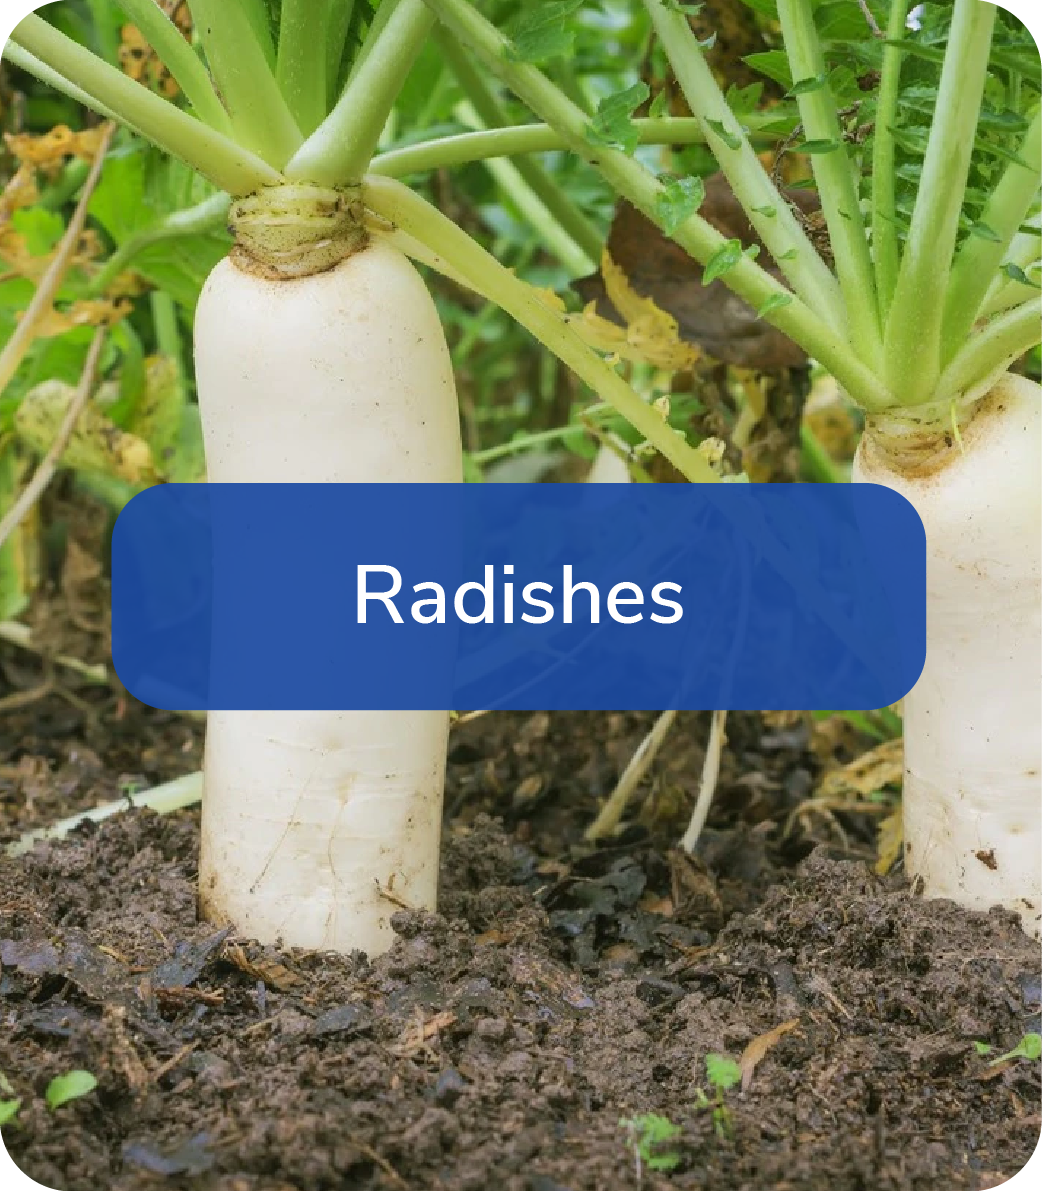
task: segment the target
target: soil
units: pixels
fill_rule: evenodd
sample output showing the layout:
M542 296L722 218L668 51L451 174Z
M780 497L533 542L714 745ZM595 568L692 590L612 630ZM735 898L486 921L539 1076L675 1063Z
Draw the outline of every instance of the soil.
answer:
M653 719L639 714L485 715L455 727L451 742L439 915L399 911L395 948L380 959L265 949L196 920L197 814L132 811L0 864L0 1069L23 1106L2 1137L17 1164L46 1187L85 1191L170 1187L207 1191L321 1191L326 1188L575 1191L714 1187L715 1191L934 1191L996 1187L1026 1165L1041 1132L1039 1062L981 1055L978 1042L1000 1055L1040 1028L1040 951L1005 913L977 914L915 896L901 875L875 876L875 820L857 812L792 817L817 784L824 752L805 722L732 715L718 798L696 858L672 851L697 784L708 717L680 715L621 835L597 848L581 836ZM199 724L139 706L116 689L50 671L28 653L0 648L0 697L30 692L0 719L0 840L74 810L199 767ZM97 1089L52 1111L43 1099L49 1080L74 1068L95 1074ZM741 1060L744 1081L716 1095L706 1075L708 1055ZM658 1147L638 1145L646 1113L668 1118L678 1132ZM841 756L860 747L840 731L828 745Z

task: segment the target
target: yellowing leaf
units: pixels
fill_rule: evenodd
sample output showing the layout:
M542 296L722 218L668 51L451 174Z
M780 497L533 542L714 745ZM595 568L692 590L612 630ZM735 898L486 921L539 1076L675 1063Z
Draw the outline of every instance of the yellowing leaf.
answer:
M826 774L819 788L820 796L834 798L855 795L864 798L889 786L900 786L904 772L903 743L901 737L883 742L860 756L850 763Z
M40 318L34 329L36 337L45 338L57 336L77 327L106 325L110 326L119 321L131 310L131 304L124 300L113 302L106 299L76 301L63 310L53 308Z
M6 133L4 138L10 152L18 161L49 173L57 172L67 157L76 156L92 161L100 147L106 131L101 126L74 132L64 125L57 125L42 135Z
M877 834L877 860L874 866L876 872L882 876L889 872L900 856L903 844L903 820L900 807L880 822Z
M34 168L27 164L21 164L0 195L0 228L9 221L13 212L21 208L32 206L39 197Z
M117 427L94 402L89 402L81 413L61 459L62 466L80 470L98 472L134 483L154 482L156 478L150 448L144 440ZM19 404L14 416L15 429L22 442L41 455L48 450L56 436L75 394L75 388L60 381L47 381L33 388Z
M586 342L599 350L612 353L623 359L648 363L669 372L685 371L693 367L699 354L695 347L681 340L676 319L658 307L652 299L639 294L631 288L624 272L605 250L602 257L602 274L607 295L623 321L623 327L597 315L594 302L589 304L580 316L569 316L567 320Z

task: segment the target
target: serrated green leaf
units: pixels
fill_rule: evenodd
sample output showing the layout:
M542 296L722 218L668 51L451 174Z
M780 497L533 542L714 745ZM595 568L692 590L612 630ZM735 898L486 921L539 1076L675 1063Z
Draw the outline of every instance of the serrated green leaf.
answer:
M72 1100L83 1097L96 1088L98 1080L90 1072L80 1069L75 1069L51 1080L45 1091L45 1100L49 1107L53 1110Z
M708 1081L715 1087L722 1090L726 1090L740 1082L742 1074L740 1064L730 1057L716 1054L708 1054L705 1061Z
M703 285L707 286L733 268L743 259L743 247L740 239L730 239L712 255L704 268L702 280Z
M752 69L776 82L786 89L790 88L793 82L788 57L782 50L772 50L743 56L742 61Z
M842 147L842 142L834 140L827 140L821 139L815 140L805 141L797 147L796 151L810 155L820 155L836 151Z
M797 96L814 92L823 88L827 82L827 77L824 73L819 75L805 78L795 82L788 92L788 96Z
M758 318L763 318L768 314L790 304L793 300L792 295L781 293L775 293L768 297L760 306L757 310L757 314Z
M630 155L635 151L639 142L638 130L633 122L633 113L648 99L649 89L647 83L639 82L623 91L602 99L586 131L587 139L593 145L618 149Z
M654 97L650 106L648 114L649 118L662 118L668 115L668 102L669 100L667 88L664 86Z
M1002 272L1010 279L1025 285L1036 289L1040 289L1040 283L1031 279L1015 262L1008 262L1002 266Z
M571 54L575 43L576 25L568 19L583 6L584 0L550 0L530 8L525 8L506 30L510 41L505 54L509 60L534 64L540 64L550 59Z
M21 1105L21 1099L13 1099L0 1101L0 1126L8 1124L16 1118Z
M707 125L723 142L730 150L738 150L741 146L742 142L740 137L726 128L722 122L717 120L707 120Z
M656 211L665 233L670 236L693 214L699 209L705 198L705 185L702 178L695 176L667 181L656 200Z
M741 89L731 84L726 94L726 102L734 114L743 115L756 110L760 103L762 97L764 85L759 80Z

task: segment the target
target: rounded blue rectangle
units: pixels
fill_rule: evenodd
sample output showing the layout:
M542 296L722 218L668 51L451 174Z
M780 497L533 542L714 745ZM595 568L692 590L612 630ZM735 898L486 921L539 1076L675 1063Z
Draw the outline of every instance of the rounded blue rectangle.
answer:
M113 534L113 659L121 681L146 704L173 709L704 709L879 708L903 698L918 679L925 657L925 539L919 516L900 495L873 485L477 485L159 485L137 495L122 511Z

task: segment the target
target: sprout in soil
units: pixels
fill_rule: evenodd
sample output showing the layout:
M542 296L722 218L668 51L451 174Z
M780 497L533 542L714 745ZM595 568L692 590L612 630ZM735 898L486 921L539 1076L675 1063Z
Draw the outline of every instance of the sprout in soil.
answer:
M643 0L694 119L634 121L644 85L608 98L589 116L540 67L567 47L570 19L548 23L540 6L528 6L509 37L464 0L382 0L375 10L351 0L190 0L201 56L151 0L119 0L179 83L188 109L159 98L34 14L21 21L3 53L11 62L182 159L227 195L235 247L208 278L196 315L196 378L211 481L458 482L463 476L454 377L435 307L409 255L464 284L513 315L693 482L717 482L720 476L550 305L395 175L536 148L562 148L588 161L613 188L832 375L867 415L855 479L889 485L913 501L927 529L928 644L926 669L906 700L905 863L927 892L981 908L1001 902L1035 932L1040 916L1040 387L1008 369L1040 340L1040 298L1032 267L1039 258L1040 113L1038 71L989 70L994 31L1008 19L982 0L939 6L946 29L907 30L907 0L891 0L886 40L866 39L880 66L873 137L849 139L810 0L777 0L799 125L794 147L810 156L830 247L821 254L757 157L748 120L733 113L682 10L673 0ZM214 712L208 726L200 876L203 911L266 942L377 953L393 941L386 888L412 907L434 905L448 712ZM498 79L546 125L428 141L382 157L375 150L406 77L435 25L457 63ZM700 187L656 174L635 151L642 140L690 140L703 138L785 280L779 281L699 215ZM912 68L927 73L931 115L920 145L903 124L902 77ZM987 82L989 111L1003 103L1021 120L1013 146L981 125Z

